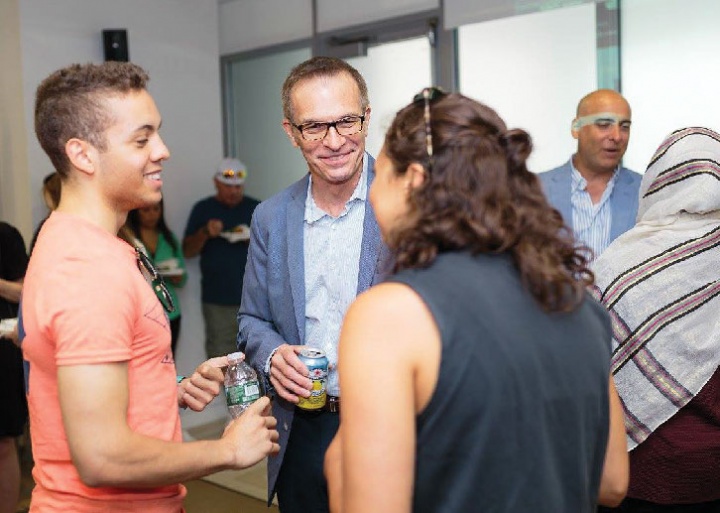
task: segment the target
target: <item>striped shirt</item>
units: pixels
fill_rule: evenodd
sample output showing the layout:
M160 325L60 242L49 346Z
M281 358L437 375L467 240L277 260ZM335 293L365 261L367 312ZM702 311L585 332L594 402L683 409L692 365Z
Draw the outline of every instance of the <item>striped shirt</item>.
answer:
M330 395L340 396L337 370L337 351L341 326L345 313L357 294L359 267L367 191L367 158L365 158L359 182L341 214L336 218L317 207L312 196L312 176L309 182L305 206L304 229L305 295L305 340L307 345L321 349L325 352L331 367L328 375L327 390Z
M575 237L582 243L588 246L593 252L594 258L598 257L607 247L610 243L610 232L612 221L612 212L609 200L618 175L618 168L614 171L613 176L608 183L598 204L593 204L590 194L586 190L587 182L576 169L571 161L571 192L572 220Z

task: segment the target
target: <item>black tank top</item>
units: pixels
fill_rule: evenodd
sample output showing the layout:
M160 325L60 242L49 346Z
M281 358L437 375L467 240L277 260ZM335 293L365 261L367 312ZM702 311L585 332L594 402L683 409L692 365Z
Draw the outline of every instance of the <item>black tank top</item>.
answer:
M407 284L419 294L431 311L443 339L438 383L428 406L416 419L417 443L413 511L417 513L482 513L505 512L528 513L578 513L595 511L608 433L609 413L608 388L611 335L609 317L603 308L589 297L573 313L545 313L520 282L519 273L508 256L472 255L465 253L443 253L430 268L402 271L389 280Z

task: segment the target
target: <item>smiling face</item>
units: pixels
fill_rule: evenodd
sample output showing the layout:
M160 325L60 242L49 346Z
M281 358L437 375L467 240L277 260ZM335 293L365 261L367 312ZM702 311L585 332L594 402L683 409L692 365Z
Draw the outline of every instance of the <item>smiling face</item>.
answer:
M169 152L159 134L161 118L155 103L149 93L142 90L110 97L104 100L108 113L114 121L105 132L105 151L98 151L98 178L107 203L116 210L123 212L157 203L162 199L161 190L162 182L161 177L162 161L169 158Z
M283 126L292 143L301 150L314 180L329 185L342 185L358 177L362 169L363 158L370 115L370 108L362 111L359 87L348 73L343 72L337 75L311 78L297 82L291 93L292 111L295 119L283 121ZM332 122L348 116L362 116L366 118L361 131L354 135L344 136L338 134L335 128L330 128L323 139L314 141L305 140L293 124L300 125L310 122Z
M601 90L595 92L583 99L579 106L576 121L580 120L582 126L575 125L572 132L574 138L578 139L578 149L573 161L576 168L581 174L601 174L612 173L618 166L627 148L630 134L631 111L628 102L618 93L608 90Z

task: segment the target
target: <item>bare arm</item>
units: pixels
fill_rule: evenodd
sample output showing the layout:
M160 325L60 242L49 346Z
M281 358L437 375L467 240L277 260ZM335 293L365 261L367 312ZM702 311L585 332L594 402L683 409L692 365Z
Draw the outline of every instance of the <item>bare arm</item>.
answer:
M139 434L131 430L126 421L128 402L128 372L126 362L94 365L61 366L58 371L58 388L63 421L73 461L84 483L90 486L152 487L194 479L224 469L242 469L253 465L268 455L278 451L276 421L269 413L269 399L261 398L240 417L231 423L220 440L184 443L164 441Z
M342 513L342 451L341 447L342 441L342 424L325 453L324 462L324 473L327 483L329 509L330 513Z
M19 303L22 289L23 279L20 279L15 281L11 281L3 279L0 279L0 297L12 303Z
M346 316L341 335L339 365L343 403L341 414L340 454L329 453L326 460L331 500L335 506L338 502L332 494L340 493L343 513L367 512L369 503L375 513L407 513L411 512L415 457L415 418L428 402L436 383L440 349L439 335L432 319L424 304L409 288L398 284L385 284L372 289L358 298ZM379 362L391 362L391 368L378 368ZM381 390L383 400L368 390ZM340 476L332 468L342 468Z
M610 421L610 428L602 477L600 487L598 501L601 505L614 507L621 503L627 492L629 481L629 458L627 450L626 433L624 425L624 415L622 407L612 376L609 381Z
M198 230L194 233L185 237L182 244L183 252L185 257L188 258L194 257L200 253L208 239L217 237L223 229L222 221L215 219L211 219Z

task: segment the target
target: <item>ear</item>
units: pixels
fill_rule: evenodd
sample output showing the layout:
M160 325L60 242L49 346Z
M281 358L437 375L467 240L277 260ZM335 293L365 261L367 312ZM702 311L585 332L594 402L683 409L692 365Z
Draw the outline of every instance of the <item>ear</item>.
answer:
M414 162L409 165L405 174L406 186L408 190L417 188L424 184L426 180L427 176L427 172L424 166L417 162Z
M72 138L67 141L65 145L65 152L72 166L80 172L90 175L94 174L98 155L97 149L92 145L86 141L76 138Z
M580 127L579 125L579 121L576 117L576 119L574 119L571 125L571 134L574 139L578 139L579 131Z
M368 131L368 128L370 123L371 115L371 109L369 105L366 109L365 114L365 120L363 126L363 130L367 135Z
M295 135L293 131L293 127L291 123L288 119L283 119L282 126L283 124L283 129L288 137L290 141L295 147L299 147L299 142L295 139Z

